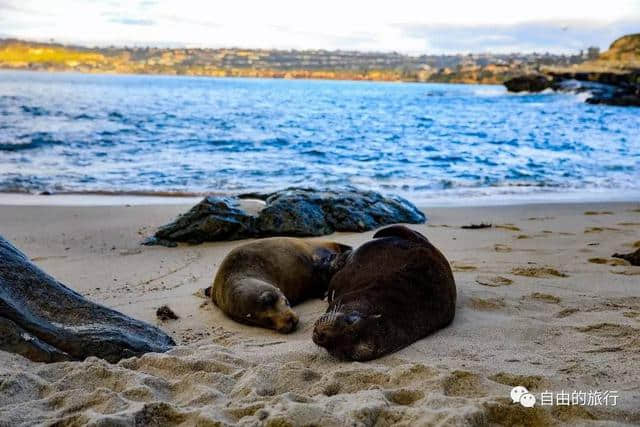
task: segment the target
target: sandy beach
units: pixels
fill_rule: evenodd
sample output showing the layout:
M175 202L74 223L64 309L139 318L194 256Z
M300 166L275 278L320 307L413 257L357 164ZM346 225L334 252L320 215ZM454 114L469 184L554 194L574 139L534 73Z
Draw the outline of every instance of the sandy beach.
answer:
M310 301L295 308L300 316L299 330L288 335L238 324L227 318L204 297L202 290L209 286L224 256L242 241L184 245L174 248L140 246L141 239L189 208L190 204L109 206L0 206L0 233L31 257L38 266L88 298L155 325L172 335L179 345L166 354L149 354L112 365L98 359L46 365L34 363L13 354L0 352L0 425L129 425L133 423L153 425L386 425L612 425L640 423L640 268L610 257L615 252L630 252L640 245L640 203L603 203L591 202L479 207L423 207L429 222L411 227L425 234L451 261L458 289L457 315L451 326L396 353L368 363L348 363L335 360L310 340L314 321L327 307L326 301ZM526 408L510 400L509 393L515 385L522 385L539 398L542 392L607 391L617 393L616 405L554 405ZM355 246L369 239L373 233L336 233L329 238ZM154 311L165 303L180 316L179 320L160 322ZM492 228L468 230L461 225L492 223Z

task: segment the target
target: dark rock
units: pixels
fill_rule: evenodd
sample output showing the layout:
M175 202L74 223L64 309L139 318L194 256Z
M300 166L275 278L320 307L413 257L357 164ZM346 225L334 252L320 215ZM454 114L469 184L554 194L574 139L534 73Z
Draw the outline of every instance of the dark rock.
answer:
M553 90L576 93L588 92L591 96L585 100L590 104L598 104L618 106L640 106L640 71L636 71L616 72L553 72L548 74L553 78L554 82L552 86Z
M479 224L473 224L461 226L462 229L478 229L491 228L492 226L492 224L481 223Z
M328 222L323 207L323 200L321 195L309 192L293 190L289 192L285 190L281 192L275 193L267 198L265 207L259 213L256 224L260 234L267 236L279 235L294 236L317 236L329 234L334 230Z
M586 103L620 106L640 106L640 70L628 70L619 72L549 72L548 75L534 74L516 77L504 82L504 84L510 92L519 92L523 91L538 92L550 88L556 91L576 93L588 92L592 95L586 99Z
M162 305L164 306L159 307L156 312L156 315L160 320L164 321L171 320L175 320L179 319L179 316L172 310L166 305Z
M169 247L172 242L200 243L206 241L233 240L245 238L255 235L254 218L239 208L237 201L227 198L209 196L173 222L159 228L155 235L155 241L146 241L145 244L162 244Z
M25 255L0 236L0 349L20 354L34 361L53 362L63 360L81 360L90 356L99 357L111 362L149 352L164 352L176 343L168 336L157 328L90 301L63 285L31 263Z
M252 237L281 236L317 236L329 234L335 231L354 231L361 232L396 223L424 223L426 218L416 207L406 200L399 197L390 196L386 197L372 191L360 191L350 186L337 190L320 190L305 188L290 188L268 194L256 193L241 195L240 198L257 198L265 201L265 207L255 216L250 215L240 209L235 201L226 198L208 197L175 221L160 228L154 237L147 240L144 244L169 244L177 241L196 243L208 241L231 240Z
M604 97L592 96L585 101L590 104L601 104L615 106L633 106L640 107L640 93L622 93L616 92L613 96L609 97Z
M622 254L616 253L611 256L617 258L618 258L626 260L635 266L640 266L640 249L639 249L634 252L626 254Z
M512 78L504 82L504 84L509 92L521 92L525 91L530 92L540 92L551 87L553 80L546 76L541 74L532 74L528 75L525 75Z

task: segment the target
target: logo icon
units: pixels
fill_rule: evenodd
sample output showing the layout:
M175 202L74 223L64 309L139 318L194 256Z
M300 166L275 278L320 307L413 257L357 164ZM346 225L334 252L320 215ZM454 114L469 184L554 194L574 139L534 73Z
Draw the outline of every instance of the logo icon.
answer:
M520 403L524 407L531 408L535 406L536 400L535 396L528 391L525 387L521 386L516 386L511 390L510 397L514 403Z

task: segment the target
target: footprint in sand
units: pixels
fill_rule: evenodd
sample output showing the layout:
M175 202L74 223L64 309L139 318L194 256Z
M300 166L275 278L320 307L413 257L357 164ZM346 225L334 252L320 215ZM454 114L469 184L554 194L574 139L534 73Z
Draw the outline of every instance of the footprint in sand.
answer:
M521 231L521 229L513 224L502 224L500 225L495 225L494 227L498 229L503 229L511 231Z
M640 226L640 222L620 222L616 224L618 225L623 226Z
M562 278L569 277L568 274L561 272L554 268L550 267L517 267L512 270L512 274L527 277L543 278L556 277L560 277Z
M579 312L579 309L575 308L566 308L562 310L555 315L556 318L564 318L569 316L577 312Z
M408 389L400 389L396 390L386 390L382 392L385 398L394 404L406 406L410 405L424 398L425 396L424 392L420 390Z
M558 304L561 300L560 298L550 294L536 292L526 296L522 297L522 299L531 299L541 301L547 303L554 304Z
M620 231L619 229L610 227L586 227L584 231L585 234L592 233L597 233L605 231Z
M512 284L514 280L501 276L477 276L475 280L479 285L492 287L507 286Z
M640 275L640 268L637 268L632 267L622 270L610 270L611 273L621 275L629 276L633 276Z
M610 211L586 211L585 210L584 215L613 215L614 213Z
M487 386L484 379L479 375L475 373L466 371L456 370L444 379L442 385L445 396L468 397L483 397L487 395Z
M503 244L495 244L494 246L494 250L497 252L507 253L512 252L512 248L510 246Z
M529 239L532 237L530 236L525 234L521 234L516 236L516 239Z
M609 338L634 337L638 336L639 330L630 326L608 323L601 323L584 326L575 327L576 330L583 333L600 337Z
M594 343L598 347L584 351L586 353L602 353L617 352L625 350L637 351L640 350L640 343L637 339L640 330L630 326L610 323L599 323L596 324L578 327L574 327L578 331L596 337L603 339L600 343Z
M467 272L477 270L477 267L453 261L451 264L452 271L455 272Z
M506 307L506 304L503 297L489 298L485 299L476 297L472 297L469 301L469 306L474 309L484 311L488 311L497 310Z
M532 376L513 374L504 372L500 372L487 378L495 382L513 387L522 386L526 388L530 391L536 391L550 386L550 382L541 376L531 375Z
M596 258L591 258L588 260L590 263L599 264L603 264L611 266L624 266L629 265L629 262L625 260L616 258L606 258L594 257Z

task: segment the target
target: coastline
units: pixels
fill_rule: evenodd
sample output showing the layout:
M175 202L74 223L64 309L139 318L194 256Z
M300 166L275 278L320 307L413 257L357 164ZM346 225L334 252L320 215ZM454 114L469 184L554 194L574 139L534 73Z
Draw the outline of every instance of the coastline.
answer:
M523 191L517 192L518 187L509 187L510 193L501 193L502 187L482 189L467 189L463 188L449 191L431 192L432 196L419 198L404 194L400 194L422 209L436 207L470 207L507 206L537 204L623 203L640 202L640 190L619 190L613 191L608 189L563 191L533 191L529 188L520 187ZM0 191L0 206L113 206L136 205L194 205L208 195L227 197L236 197L247 192L235 193L210 192L206 193L154 192L76 192L45 194L6 192Z
M363 419L374 410L376 419L411 424L445 423L456 425L498 423L591 425L640 422L640 367L638 334L640 330L640 269L610 257L615 252L629 252L640 243L640 202L537 203L504 206L422 207L430 221L411 227L425 234L451 261L458 290L457 316L451 326L396 353L368 363L337 362L310 341L314 321L326 308L326 301L310 301L296 307L302 321L297 331L287 336L231 322L203 296L224 256L234 247L247 241L219 242L173 248L140 246L140 241L160 225L188 209L192 203L64 206L0 205L0 232L47 272L90 299L161 327L180 344L166 355L151 354L112 365L95 359L49 365L38 365L0 351L0 376L12 392L0 399L0 420L30 423L47 421L107 422L151 415L166 423L215 421L227 423L251 424L266 419L292 423L313 422L334 426ZM619 397L616 407L537 407L529 411L509 401L509 391L514 384L526 384L536 395L546 390L616 390ZM372 237L372 233L337 233L327 238L357 246ZM166 303L180 316L180 320L163 322L156 319L155 310ZM491 229L465 230L459 227L483 222L495 225ZM56 399L56 407L39 404L46 399Z

